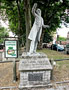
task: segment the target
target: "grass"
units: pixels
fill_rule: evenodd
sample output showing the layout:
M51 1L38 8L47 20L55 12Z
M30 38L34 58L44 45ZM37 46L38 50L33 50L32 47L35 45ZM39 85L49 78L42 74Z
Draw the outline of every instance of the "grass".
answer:
M64 52L60 52L48 49L44 49L42 50L38 50L38 52L42 52L46 54L49 59L54 59L52 60L61 59L66 59L67 58L68 60L69 56L69 55L65 54ZM69 61L67 60L63 60L65 61L57 61L57 66L58 64L59 68L63 67L64 64L68 69L69 67Z
M62 59L69 58L69 55L65 54L64 52L60 52L48 49L44 49L42 50L38 50L38 52L42 52L46 54L50 60L51 59L53 58L54 59Z
M65 61L56 61L56 64L53 69L53 76L55 81L65 81L69 80L69 60L63 60ZM42 52L46 54L49 59L52 59L53 57L53 60L59 59L63 59L67 58L68 59L69 57L69 55L65 54L64 52L60 52L48 49L42 49L44 50L39 50L39 52Z
M17 73L17 78L18 78L17 82L13 83L12 80L13 82L13 73L12 69L13 67L13 63L0 63L0 86L19 86L19 81L20 83L19 79L20 80L19 68L18 70L19 66L19 63L16 63ZM53 80L58 81L69 80L69 61L65 61L67 60L63 61L58 61L56 66L54 68L53 77L57 77ZM69 58L69 55L63 54L65 53L55 51L48 49L45 49L41 50L37 50L40 52L44 52L48 57L50 60L51 58L56 59Z

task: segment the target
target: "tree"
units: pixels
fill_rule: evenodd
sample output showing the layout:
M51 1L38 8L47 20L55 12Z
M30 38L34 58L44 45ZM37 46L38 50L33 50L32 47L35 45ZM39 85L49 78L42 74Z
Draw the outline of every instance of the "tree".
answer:
M4 38L7 37L9 36L7 35L9 35L7 30L3 27L0 26L0 43L4 43Z
M48 32L49 34L49 36L51 32L56 30L57 26L58 28L61 21L62 16L66 15L65 14L65 10L68 8L69 4L69 0L62 0L62 3L61 0L34 0L36 1L32 0L10 0L12 1L8 0L2 0L0 1L4 4L1 4L1 8L4 9L6 9L6 13L10 24L10 28L12 31L13 32L21 38L23 38L20 36L24 35L24 39L26 35L26 41L28 42L27 36L28 38L28 34L31 27L31 21L32 21L33 23L33 18L32 16L32 20L31 20L30 7L30 6L32 7L35 2L39 5L38 6L42 11L42 17L43 17L46 25L47 23L50 27L49 29L43 30L43 32L41 38L41 43L40 47L42 44L44 35L46 36ZM28 47L29 45L28 43L27 44L26 46ZM26 21L26 25L25 27L25 23Z
M25 12L25 16L26 28L26 51L29 51L30 43L29 39L28 41L28 37L31 27L31 20L30 7L30 0L24 0L24 4Z
M59 35L58 40L59 41L66 41L67 38L61 37Z
M8 17L9 23L9 28L14 34L15 32L15 36L16 34L19 38L19 42L21 45L23 39L25 44L26 38L25 40L26 35L25 24L25 17L23 7L24 6L22 0L10 0L12 1L8 0L1 0L2 5L1 3L1 8L4 12L5 9L6 13L5 12L7 19Z
M8 0L6 0L2 3L4 3L7 15L8 15L9 24L10 28L12 31L13 32L17 35L18 35L20 41L22 44L21 40L23 35L23 38L25 38L26 35L26 40L24 39L26 41L26 48L27 52L29 49L29 45L30 43L28 39L28 35L31 28L31 20L30 7L30 0L23 0L25 1L19 0L10 0L12 1Z
M69 3L68 0L62 0L62 2L60 0L36 0L35 1L34 0L30 2L35 3L36 2L38 3L38 7L42 10L42 16L44 18L45 24L48 24L51 27L49 29L43 30L43 32L41 37L41 40L39 44L39 49L41 49L42 47L41 45L42 45L43 40L44 36L48 35L49 32L49 36L51 34L52 31L56 31L56 28L60 27L61 20L62 18L65 15L65 11L68 8ZM48 32L48 33L45 32ZM45 35L45 34L47 34ZM48 37L49 38L49 37ZM47 40L48 40L48 39ZM47 41L46 41L47 42Z

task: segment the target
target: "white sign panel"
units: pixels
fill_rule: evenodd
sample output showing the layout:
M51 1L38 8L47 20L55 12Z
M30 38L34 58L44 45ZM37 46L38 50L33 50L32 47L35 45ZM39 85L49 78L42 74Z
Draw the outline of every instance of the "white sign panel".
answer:
M13 58L18 56L18 52L17 48L18 50L17 45L17 41L15 40L8 40L6 41L5 42L5 57L8 58L13 57Z

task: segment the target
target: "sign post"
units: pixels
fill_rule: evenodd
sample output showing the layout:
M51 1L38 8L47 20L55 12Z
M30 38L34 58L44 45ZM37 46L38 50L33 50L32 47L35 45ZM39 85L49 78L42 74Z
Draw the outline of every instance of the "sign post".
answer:
M5 40L5 57L8 58L17 58L18 56L18 44L17 40ZM13 81L16 82L16 77L17 79L16 72L16 63L14 59L13 61Z
M18 44L17 40L6 40L5 43L5 57L8 58L17 58L18 56L18 48L17 45L18 47L17 43Z

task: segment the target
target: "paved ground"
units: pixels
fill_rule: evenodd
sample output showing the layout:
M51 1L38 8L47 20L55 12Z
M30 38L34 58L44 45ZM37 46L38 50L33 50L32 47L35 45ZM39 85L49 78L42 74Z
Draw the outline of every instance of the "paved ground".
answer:
M22 89L15 88L17 89L14 88L16 87L11 87L13 88L9 87L12 89L5 89L5 87L1 88L0 89L1 90L65 90L69 90L69 86L67 85L65 86L59 86L55 88L56 87L52 88L34 88Z
M26 90L69 90L69 86L67 85L65 86L59 86L55 88L56 87L52 88L31 88L33 89L30 88ZM27 89L22 89L25 90Z

